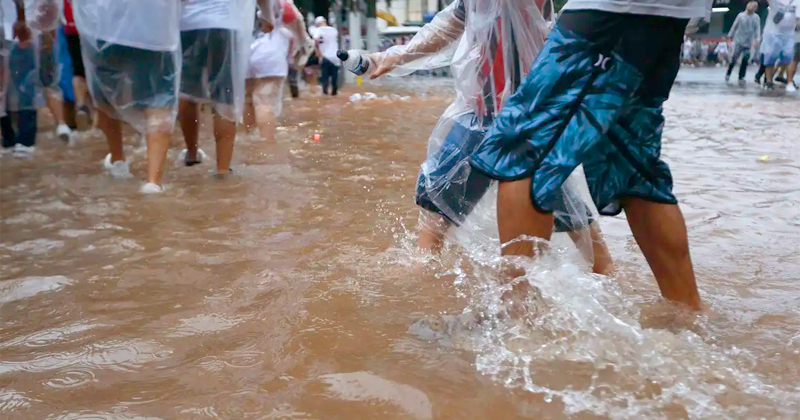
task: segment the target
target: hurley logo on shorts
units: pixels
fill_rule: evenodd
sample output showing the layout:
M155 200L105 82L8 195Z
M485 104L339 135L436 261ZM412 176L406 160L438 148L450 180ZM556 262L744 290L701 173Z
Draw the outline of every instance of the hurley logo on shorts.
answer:
M601 70L602 71L607 71L610 66L612 62L612 57L605 56L605 55L601 53L599 54L598 55L598 60L595 62L594 67Z

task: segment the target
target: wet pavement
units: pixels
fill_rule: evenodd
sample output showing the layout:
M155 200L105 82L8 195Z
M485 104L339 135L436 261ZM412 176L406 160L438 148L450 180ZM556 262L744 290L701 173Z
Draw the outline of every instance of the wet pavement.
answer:
M451 99L447 80L388 82L375 88L347 88L340 97L287 101L276 145L240 133L235 158L238 175L224 182L213 179L210 163L187 168L175 162L182 143L177 129L163 196L138 195L146 161L138 135L126 138L134 180L111 180L100 169L106 149L102 136L94 131L69 148L42 132L36 158L26 161L5 157L0 160L0 418L18 419L796 419L800 408L800 169L800 100L790 95L764 95L752 84L743 89L725 86L722 69L682 69L666 111L663 153L675 176L675 189L686 215L699 286L710 311L699 318L675 325L622 216L601 220L610 248L623 270L614 279L589 275L565 253L545 257L528 280L540 288L548 309L525 325L437 326L440 321L424 321L424 328L446 329L451 338L441 341L419 333L420 321L470 314L496 295L492 267L461 246L449 246L440 260L423 264L412 253L417 212L413 202L415 179L426 150L427 136ZM409 95L409 100L347 102L350 92ZM206 115L200 145L213 155L210 125Z

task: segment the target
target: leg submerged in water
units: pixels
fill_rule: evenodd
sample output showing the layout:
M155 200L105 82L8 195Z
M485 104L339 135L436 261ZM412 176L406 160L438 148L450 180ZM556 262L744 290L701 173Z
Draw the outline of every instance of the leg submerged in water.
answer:
M643 197L622 203L636 238L653 269L664 298L697 309L701 306L689 256L685 225L672 192L672 176L660 157L663 117L660 106L668 97L680 65L678 55L687 20L665 16L642 16L586 10L570 10L563 13L534 64L532 71L503 109L516 108L517 112L501 113L472 157L472 166L500 181L529 173L537 181L532 192L530 178L523 181L501 182L498 198L498 224L501 240L506 242L523 235L548 239L553 217L535 210L532 201L549 210L554 207L555 188L565 181L564 168L583 164L592 196L601 212L612 214L620 208L619 197ZM590 64L566 64L568 58L575 63L589 63L595 53L590 49L574 46L576 41L587 41L599 50L617 52L621 57L608 69L600 69ZM503 255L535 255L534 242L518 240L504 246ZM614 266L600 242L594 240L600 249L597 271L605 271ZM599 92L618 96L621 104L616 112L607 112L606 101L597 96ZM558 116L564 128L555 139L549 129L555 122L549 115ZM556 75L568 72L576 74L573 85L564 85ZM616 90L621 79L627 81L624 93Z
M217 165L216 170L216 174L221 175L225 175L229 173L232 160L236 135L236 122L221 115L215 111L214 116L214 132L216 148Z
M98 110L98 126L105 135L109 149L109 154L105 157L104 166L111 176L118 178L123 178L129 176L129 168L124 156L122 136L122 122L119 120L109 115L104 110Z
M149 182L143 187L142 192L149 193L162 191L163 172L172 131L173 125L173 116L170 109L155 108L146 110L147 133L146 131L147 146L148 174L147 180Z
M687 231L682 213L677 205L655 203L636 198L630 198L623 203L627 218L635 239L646 258L655 276L663 297L671 301L683 304L693 309L700 309L701 303L690 256Z
M185 165L190 166L199 163L198 156L199 121L199 105L194 102L183 99L180 101L179 116L180 125L183 133L186 146L186 153L184 159Z
M439 215L423 209L420 214L418 225L419 233L417 243L417 248L420 253L429 254L438 254L442 249L446 232L450 225L445 218Z
M570 237L586 259L592 263L592 272L596 274L609 275L615 271L615 267L613 259L609 251L598 222L592 222L589 226L588 231L584 229L577 231L572 231L568 232ZM587 234L591 242L591 246L588 247L582 242Z

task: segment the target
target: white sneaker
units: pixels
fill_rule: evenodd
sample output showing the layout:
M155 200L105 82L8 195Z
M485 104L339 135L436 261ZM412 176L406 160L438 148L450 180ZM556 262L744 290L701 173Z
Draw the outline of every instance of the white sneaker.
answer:
M14 148L12 147L5 148L5 147L1 149L0 150L0 156L10 156L13 154L14 150Z
M126 178L130 177L129 166L126 161L121 161L111 162L111 154L108 154L104 160L104 167L112 177L117 178Z
M187 149L183 149L179 154L178 160L183 163L187 166L192 166L201 163L205 160L207 156L202 149L197 149L196 160L193 162L186 162L186 158L188 151Z
M14 147L13 154L14 157L24 159L28 159L32 158L35 151L35 147L33 146L27 147L17 143Z
M793 84L788 84L786 87L786 91L789 92L795 92L797 91L797 87Z
M153 183L146 183L141 187L140 192L143 194L159 194L163 192L164 191L163 187L157 184Z
M63 141L63 142L67 143L69 142L72 131L66 124L62 123L57 126L56 131L57 137Z

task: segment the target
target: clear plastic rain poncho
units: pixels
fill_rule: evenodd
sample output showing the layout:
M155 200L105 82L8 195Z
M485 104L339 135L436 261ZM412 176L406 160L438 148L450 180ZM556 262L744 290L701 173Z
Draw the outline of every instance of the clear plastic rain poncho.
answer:
M77 28L81 35L81 42L88 86L95 105L98 109L115 118L129 123L140 132L145 133L152 130L171 131L176 118L181 64L180 20L181 16L181 0L73 0L72 5Z
M237 121L241 118L245 99L245 80L249 62L250 46L252 40L254 20L255 0L184 0L180 25L183 56L181 80L181 97L200 103L212 103L215 112L227 119Z
M5 110L9 112L39 108L44 105L44 89L51 89L57 93L60 77L60 65L57 58L56 30L60 21L62 1L56 0L25 0L25 17L32 36L30 42L23 44L14 39L13 27L17 17L16 8L13 0L1 0L3 12L4 51L3 59L7 64L8 72L4 74L3 86L4 88Z
M257 0L260 10L257 18L262 21L265 26L277 30L281 25L290 31L294 40L294 47L292 52L293 58L293 64L297 70L302 70L314 50L314 42L306 29L305 21L302 14L291 0ZM271 10L273 13L266 13L265 10Z
M391 75L405 75L415 71L451 65L456 89L456 99L443 114L429 139L427 160L423 163L417 186L417 205L444 216L450 224L461 225L495 182L471 168L469 161L471 153L480 143L486 130L507 99L525 77L545 40L552 22L545 19L539 6L532 0L456 0L419 31L408 44L394 47L374 56L379 66L385 59L398 65ZM563 207L555 211L556 231L569 232L579 249L591 260L591 239L586 228L594 218L587 193L584 201L579 185L585 182L579 170L562 187ZM433 222L423 212L422 224ZM545 10L552 10L552 5L547 4Z
M792 60L794 55L795 33L797 22L797 9L800 5L800 0L769 0L769 11L764 29L763 39L761 45L760 52L764 57L764 64L768 66L775 65L788 65Z

